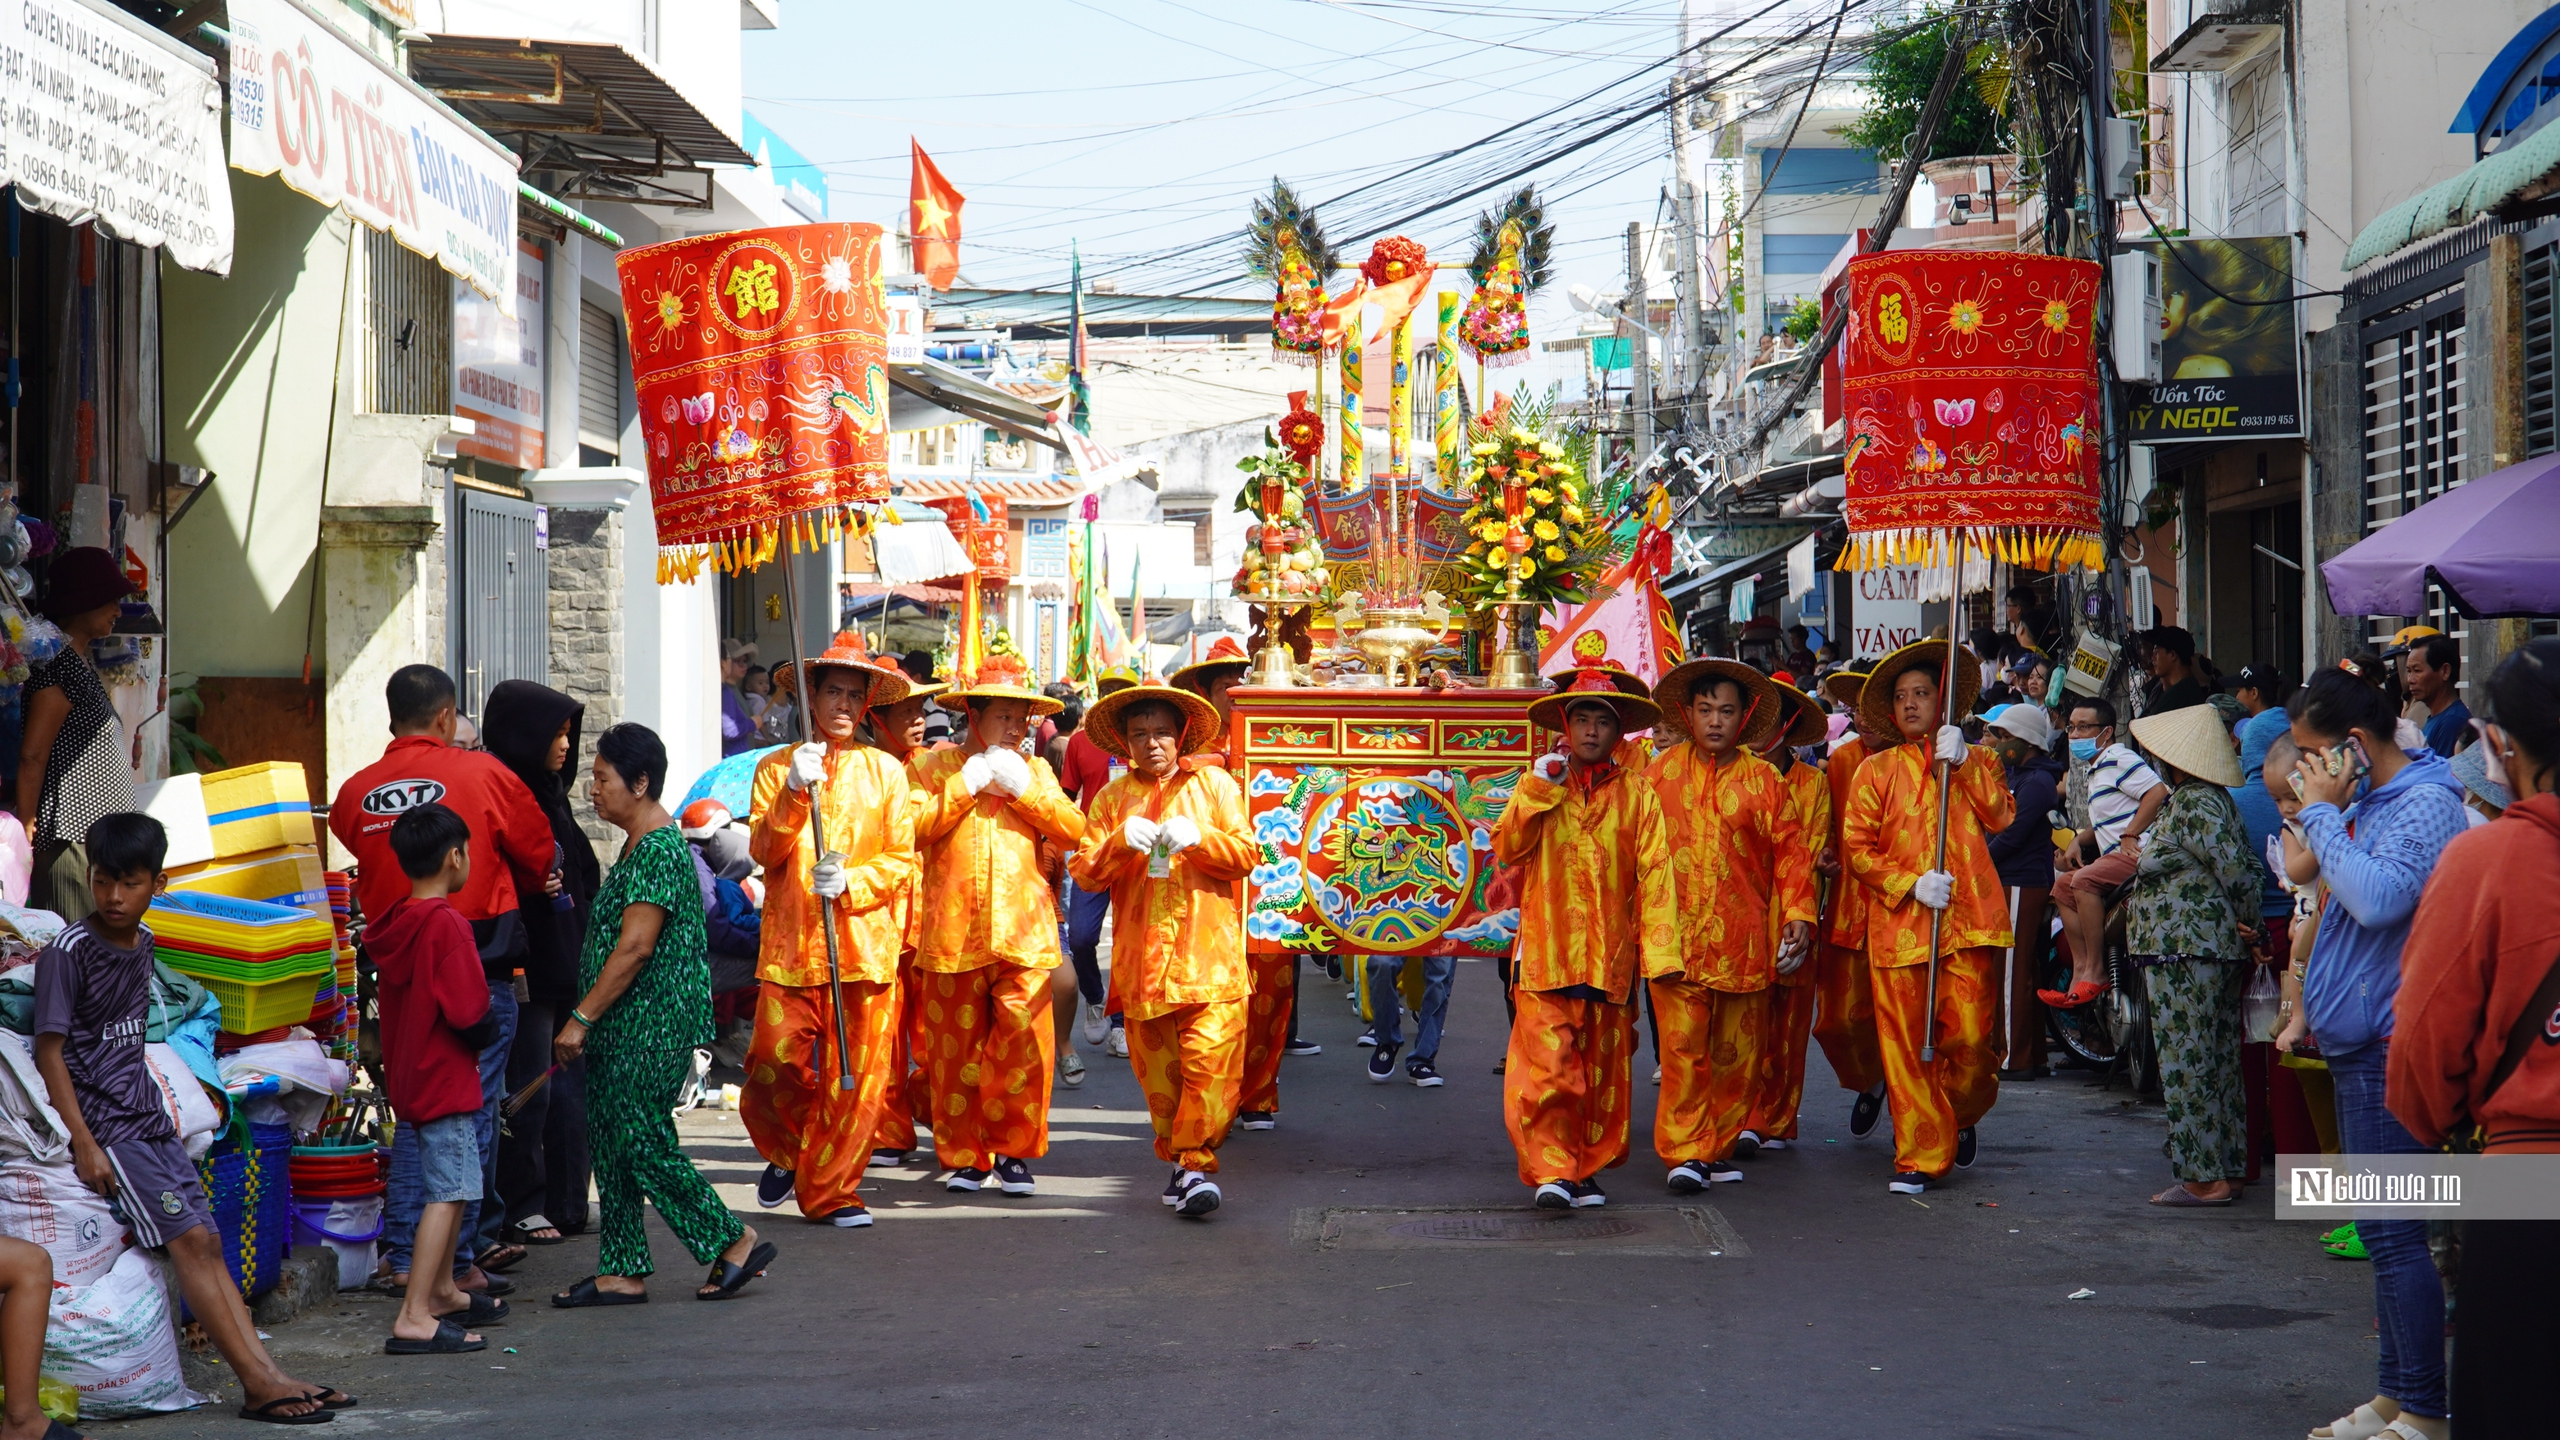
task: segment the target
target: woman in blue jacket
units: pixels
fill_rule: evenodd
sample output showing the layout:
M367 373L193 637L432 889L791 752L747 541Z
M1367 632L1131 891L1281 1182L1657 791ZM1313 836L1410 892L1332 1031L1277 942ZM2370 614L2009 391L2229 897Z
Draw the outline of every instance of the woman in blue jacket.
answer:
M2403 752L2394 741L2396 715L2384 694L2341 669L2317 673L2287 706L2293 739L2303 752L2297 789L2305 803L2298 816L2329 890L2303 990L2306 1017L2334 1080L2342 1150L2361 1154L2427 1153L2385 1106L2385 1078L2402 949L2427 880L2444 847L2466 828L2461 786L2444 760L2428 752ZM2358 1220L2358 1233L2372 1259L2380 1330L2378 1395L2329 1427L2327 1434L2352 1440L2444 1440L2448 1433L2442 1287L2427 1248L2424 1221Z

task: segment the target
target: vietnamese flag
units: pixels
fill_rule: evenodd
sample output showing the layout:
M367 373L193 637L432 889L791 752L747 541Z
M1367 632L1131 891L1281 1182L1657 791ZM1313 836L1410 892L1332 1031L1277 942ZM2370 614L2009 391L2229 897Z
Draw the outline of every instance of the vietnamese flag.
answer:
M943 176L930 158L911 137L912 166L910 227L914 265L934 288L948 290L958 274L957 250L961 235L960 214L965 199Z

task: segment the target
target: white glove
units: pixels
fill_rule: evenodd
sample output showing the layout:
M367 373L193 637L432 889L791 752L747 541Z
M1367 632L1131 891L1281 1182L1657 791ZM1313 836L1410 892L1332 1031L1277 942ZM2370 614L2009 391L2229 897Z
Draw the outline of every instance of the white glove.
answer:
M1143 816L1132 816L1125 823L1123 832L1124 842L1129 849L1145 854L1153 850L1160 835L1160 828L1157 823Z
M1950 903L1952 892L1952 874L1944 871L1930 871L1921 875L1915 882L1912 893L1924 906L1936 911L1944 911Z
M1780 975L1792 975L1800 969L1811 946L1782 945L1775 961L1775 972Z
M978 795L996 780L994 770L985 753L972 756L965 760L961 768L960 775L965 787L973 797Z
M844 895L848 887L848 876L840 860L831 857L820 860L812 871L812 885L817 895L828 900L834 900Z
M1195 847L1201 843L1202 837L1197 825L1188 817L1177 815L1163 821L1160 832L1175 854Z
M1567 758L1559 753L1548 753L1533 763L1532 770L1539 777L1552 783L1560 783L1567 769Z
M1937 733L1935 747L1935 757L1953 767L1963 764L1969 752L1961 728L1953 725L1941 726Z
M983 757L993 775L995 787L1002 793L1017 798L1025 794L1031 787L1031 773L1027 762L1017 750L999 749L985 752Z
M799 745L793 752L787 778L790 788L805 791L826 779L826 747L817 741Z

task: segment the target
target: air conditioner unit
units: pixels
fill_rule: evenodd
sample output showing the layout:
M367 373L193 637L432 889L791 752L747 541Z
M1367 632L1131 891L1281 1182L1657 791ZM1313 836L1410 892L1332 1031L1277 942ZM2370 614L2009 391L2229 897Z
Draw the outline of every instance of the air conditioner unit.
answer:
M2162 305L2158 255L2148 250L2127 250L2111 258L2113 359L2118 378L2125 382L2156 383L2166 378L2162 372Z
M2103 176L2110 199L2123 199L2134 194L2139 184L2144 158L2140 139L2141 122L2138 118L2110 117L2101 121L2103 137Z

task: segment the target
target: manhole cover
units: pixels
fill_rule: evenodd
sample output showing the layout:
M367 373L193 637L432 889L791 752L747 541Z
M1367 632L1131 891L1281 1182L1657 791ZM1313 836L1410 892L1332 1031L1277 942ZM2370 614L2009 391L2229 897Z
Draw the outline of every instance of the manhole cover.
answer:
M1320 1250L1439 1250L1449 1254L1491 1245L1578 1255L1739 1257L1751 1250L1713 1206L1612 1205L1604 1213L1548 1214L1524 1208L1468 1206L1384 1208L1340 1207L1297 1211L1293 1217L1293 1238Z
M1401 1237L1435 1241L1564 1243L1606 1240L1641 1233L1646 1227L1640 1222L1623 1218L1511 1216L1482 1214L1434 1217L1389 1227L1389 1233Z

